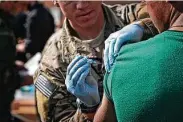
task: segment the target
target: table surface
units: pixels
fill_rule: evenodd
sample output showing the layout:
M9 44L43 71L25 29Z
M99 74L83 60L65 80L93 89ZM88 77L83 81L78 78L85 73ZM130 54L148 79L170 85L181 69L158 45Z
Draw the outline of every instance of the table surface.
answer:
M15 98L12 104L12 111L11 111L14 116L25 122L38 122L37 118L37 114L35 104L35 100L34 93L30 93L26 92L28 93L21 92L21 90L17 90L15 94Z

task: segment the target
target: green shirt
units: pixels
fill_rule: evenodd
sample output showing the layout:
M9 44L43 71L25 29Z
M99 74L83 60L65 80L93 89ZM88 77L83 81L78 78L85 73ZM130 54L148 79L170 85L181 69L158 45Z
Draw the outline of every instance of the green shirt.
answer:
M113 67L110 74L106 74L104 82L105 95L114 105L118 121L119 122L183 122L183 32L171 31L166 31L146 41L141 42L133 44L129 44L125 46L121 49L119 54Z

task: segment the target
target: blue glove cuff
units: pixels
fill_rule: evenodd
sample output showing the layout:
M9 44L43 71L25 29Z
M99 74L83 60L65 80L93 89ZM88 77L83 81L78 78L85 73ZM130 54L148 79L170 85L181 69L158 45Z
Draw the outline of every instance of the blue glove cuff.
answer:
M76 100L77 106L79 109L80 109L82 113L92 113L96 112L96 111L98 108L99 104L95 105L96 106L89 107L82 102L78 99Z
M142 22L138 21L136 22L131 23L131 25L135 25L139 27L144 31L144 27L140 25L142 24L139 24Z

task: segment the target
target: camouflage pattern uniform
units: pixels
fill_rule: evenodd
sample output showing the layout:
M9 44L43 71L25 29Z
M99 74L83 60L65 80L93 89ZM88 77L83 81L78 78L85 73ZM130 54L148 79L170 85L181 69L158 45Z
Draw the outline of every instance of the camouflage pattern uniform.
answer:
M146 6L143 4L132 4L124 6L120 5L111 6L107 6L102 4L103 9L106 23L103 30L100 35L100 36L95 39L89 40L80 40L77 34L71 27L67 19L64 21L63 28L61 29L52 36L47 43L43 52L43 55L40 64L40 66L36 73L34 78L36 89L36 93L38 112L40 116L42 121L51 122L85 122L89 121L79 110L77 111L76 99L72 94L68 93L65 85L65 80L67 67L72 60L77 54L91 56L97 56L101 63L94 67L96 71L100 77L99 84L99 88L102 96L103 93L102 88L103 90L102 84L104 69L102 61L104 45L104 42L110 34L122 28L126 25L134 21L146 18L139 23L146 29L145 34L147 38L151 37L157 33L157 31L148 17L149 17L146 11Z

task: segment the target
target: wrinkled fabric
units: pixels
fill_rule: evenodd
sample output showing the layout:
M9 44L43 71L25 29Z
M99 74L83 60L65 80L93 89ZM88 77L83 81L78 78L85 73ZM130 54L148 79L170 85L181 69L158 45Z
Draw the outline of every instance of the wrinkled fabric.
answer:
M183 115L182 117L183 110L183 96L182 98L183 92L183 61L182 63L183 57L183 37L183 32L178 31L174 31L168 30L146 41L133 44L126 45L121 49L117 58L115 64L111 70L110 74L106 73L104 82L104 86L105 96L113 103L117 119L118 122L183 122Z

